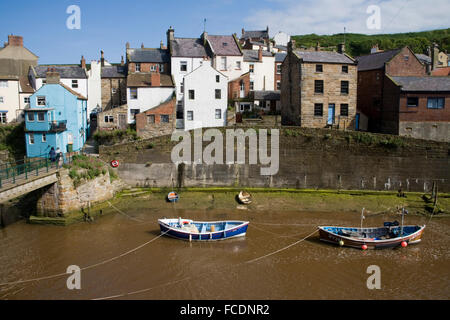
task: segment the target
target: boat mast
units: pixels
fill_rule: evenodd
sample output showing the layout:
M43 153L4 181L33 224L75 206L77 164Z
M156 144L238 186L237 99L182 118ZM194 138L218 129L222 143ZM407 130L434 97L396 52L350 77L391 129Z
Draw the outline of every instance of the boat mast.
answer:
M403 236L403 230L404 222L404 218L405 210L403 206L402 211L402 217L401 232L401 236Z

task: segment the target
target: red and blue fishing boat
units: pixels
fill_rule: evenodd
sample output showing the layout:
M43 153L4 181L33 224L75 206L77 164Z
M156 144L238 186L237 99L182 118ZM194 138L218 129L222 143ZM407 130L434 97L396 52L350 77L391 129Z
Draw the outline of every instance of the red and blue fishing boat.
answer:
M226 221L204 222L187 219L177 218L179 219L159 219L158 222L160 226L161 233L174 238L190 241L212 241L221 240L245 236L249 223L245 221Z

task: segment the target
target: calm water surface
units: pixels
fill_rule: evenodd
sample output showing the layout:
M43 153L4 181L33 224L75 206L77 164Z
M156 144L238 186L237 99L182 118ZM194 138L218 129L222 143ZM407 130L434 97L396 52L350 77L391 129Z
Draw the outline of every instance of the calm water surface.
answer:
M359 226L359 213L282 212L278 213L246 210L224 211L215 210L185 211L169 209L153 210L123 208L118 206L138 222L118 213L106 215L93 222L64 227L30 225L20 222L0 230L0 284L64 273L69 265L76 265L82 268L116 257L147 242L160 234L156 219L164 217L182 217L203 220L247 219L250 223L246 238L204 243L190 243L166 237L161 237L136 251L115 260L81 272L81 290L68 290L66 286L68 275L55 278L21 284L0 286L0 299L92 299L110 297L118 299L448 299L450 295L450 218L433 218L425 230L422 243L405 248L365 251L349 248L341 248L318 241L317 233L309 239L278 253L248 264L244 262L261 257L294 243L314 231L318 225L336 225ZM365 284L369 275L366 271L371 264L381 268L381 290L369 290ZM378 215L365 219L365 226L380 226L385 221L399 220L399 216ZM417 216L407 216L407 224L425 224L428 218Z

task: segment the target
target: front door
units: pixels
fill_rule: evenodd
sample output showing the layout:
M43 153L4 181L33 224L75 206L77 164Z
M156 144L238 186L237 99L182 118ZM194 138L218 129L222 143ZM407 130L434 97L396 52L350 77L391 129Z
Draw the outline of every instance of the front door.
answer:
M328 119L327 124L330 125L334 124L335 114L335 104L329 104L328 111Z
M356 114L355 125L355 130L357 131L359 130L359 126L360 114L358 113Z
M127 115L123 114L119 114L119 128L122 129L126 129L127 125Z

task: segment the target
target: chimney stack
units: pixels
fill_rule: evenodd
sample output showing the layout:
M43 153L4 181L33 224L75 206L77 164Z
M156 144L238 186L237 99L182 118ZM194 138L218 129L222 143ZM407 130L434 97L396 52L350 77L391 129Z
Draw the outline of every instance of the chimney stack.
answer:
M171 25L167 32L167 47L170 51L171 47L171 41L175 40L174 39L174 30Z
M161 51L162 50L166 50L167 48L168 47L164 46L164 44L162 40L161 39L160 46Z
M433 43L431 54L432 54L431 58L432 60L432 70L435 70L439 65L438 54L439 56L439 49L437 44L435 43Z
M242 36L244 36L245 31L243 27L242 30Z
M101 67L104 67L105 65L104 53L102 49L101 51Z
M124 66L125 65L124 60L123 54L121 57L121 66Z
M130 44L128 41L126 44L126 49L130 49Z
M53 68L48 68L46 75L46 84L59 84L60 82L60 74Z
M141 49L144 49L144 43L141 44Z
M263 56L262 50L262 46L259 46L258 55L258 61L261 62L262 62Z
M203 44L205 47L208 39L208 35L206 31L204 32L203 32L201 37L203 41Z
M151 72L150 74L151 78L150 79L152 88L153 87L159 87L161 86L160 81L160 73L158 72Z
M9 35L8 38L8 45L11 46L16 46L23 47L23 38L24 37L20 36Z
M320 44L318 41L315 48L315 51L320 51Z
M82 56L81 59L81 68L85 69L86 71L86 62L84 56Z
M291 39L288 43L288 52L290 52L294 51L296 47L296 43L295 40Z
M344 43L340 43L339 45L338 43L338 53L343 54L345 53L345 45Z

